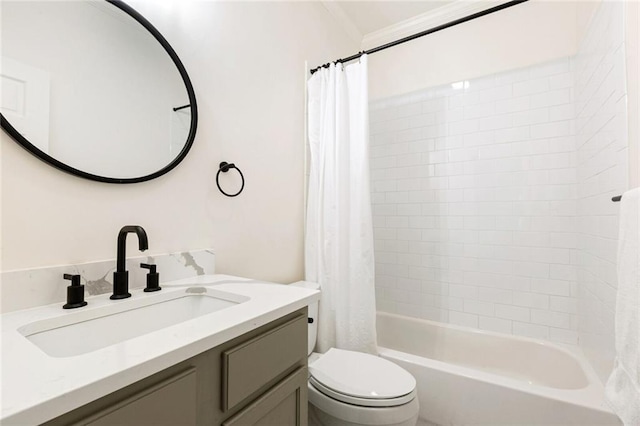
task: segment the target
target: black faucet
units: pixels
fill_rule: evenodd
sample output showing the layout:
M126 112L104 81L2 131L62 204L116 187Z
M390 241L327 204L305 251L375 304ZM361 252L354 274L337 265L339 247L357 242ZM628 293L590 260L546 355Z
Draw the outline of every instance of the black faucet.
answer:
M122 299L130 297L131 295L128 291L128 272L125 265L126 257L126 238L128 233L136 233L139 241L139 251L145 251L148 247L148 241L146 231L140 226L125 226L119 231L117 243L117 267L114 273L113 286L113 293L110 297L110 299Z

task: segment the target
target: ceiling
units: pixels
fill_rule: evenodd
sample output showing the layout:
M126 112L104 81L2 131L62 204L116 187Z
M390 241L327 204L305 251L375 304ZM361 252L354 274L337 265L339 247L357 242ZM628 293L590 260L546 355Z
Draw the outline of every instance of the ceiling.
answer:
M363 36L414 17L431 11L445 5L452 3L455 0L421 0L419 1L332 1L332 6L339 8L358 31Z

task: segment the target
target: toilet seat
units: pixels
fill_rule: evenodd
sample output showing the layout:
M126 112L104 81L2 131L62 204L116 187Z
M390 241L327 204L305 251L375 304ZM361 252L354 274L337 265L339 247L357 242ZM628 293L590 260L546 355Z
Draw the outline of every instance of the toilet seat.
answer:
M309 365L310 377L309 381L317 390L329 397L348 404L369 407L389 407L403 405L414 399L416 394L416 382L412 375L392 362L373 355L362 353L332 348Z

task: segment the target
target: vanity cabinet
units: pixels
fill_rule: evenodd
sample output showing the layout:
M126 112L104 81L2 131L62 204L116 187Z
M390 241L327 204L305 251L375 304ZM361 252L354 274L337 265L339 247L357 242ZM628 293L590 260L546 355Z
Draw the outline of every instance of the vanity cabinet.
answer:
M51 426L72 425L108 426L115 425L221 425L228 426L251 425L307 425L307 309L304 308L220 345L50 421L44 424Z

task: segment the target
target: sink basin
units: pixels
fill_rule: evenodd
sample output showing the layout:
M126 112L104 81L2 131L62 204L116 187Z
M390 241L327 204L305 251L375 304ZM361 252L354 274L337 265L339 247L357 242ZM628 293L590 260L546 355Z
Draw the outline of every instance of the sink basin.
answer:
M205 287L189 287L189 288L149 295L142 293L124 301L112 302L107 305L75 312L70 312L65 315L28 324L18 329L21 334L47 354L53 357L66 357L84 354L183 322L231 307L248 300L250 298Z

